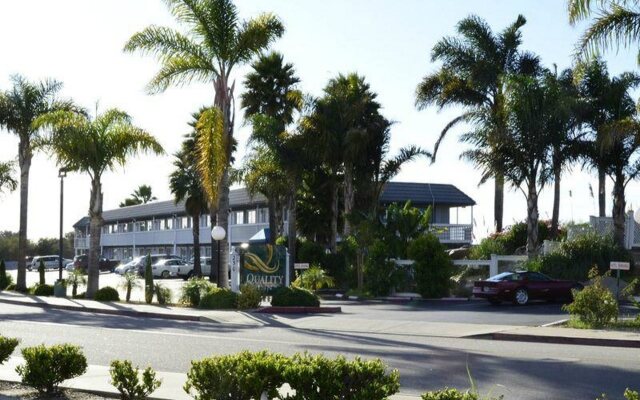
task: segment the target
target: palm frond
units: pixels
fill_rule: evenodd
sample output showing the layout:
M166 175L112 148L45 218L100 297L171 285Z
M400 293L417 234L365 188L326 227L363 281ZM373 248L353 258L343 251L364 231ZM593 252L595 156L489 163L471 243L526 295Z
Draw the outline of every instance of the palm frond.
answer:
M224 131L224 121L222 113L219 109L214 107L203 111L196 125L196 129L198 133L196 145L196 161L197 169L202 180L202 188L207 195L210 204L217 204L220 191L220 186L228 161L228 145L227 136Z
M281 20L273 14L269 13L264 13L255 18L243 23L237 32L237 41L235 51L235 56L231 58L234 64L236 63L249 61L252 57L261 51L268 48L276 39L281 37L284 33L284 26Z
M610 9L600 13L580 38L576 50L576 56L580 57L584 55L591 57L597 54L600 50L605 51L610 48L631 47L633 43L640 43L640 9L634 10L612 3Z
M10 192L15 190L18 185L18 181L14 177L14 164L11 162L0 162L0 193L6 190Z
M173 57L165 61L161 68L148 84L146 88L149 93L159 93L164 91L172 85L183 86L195 81L200 82L206 82L211 81L216 78L218 71L209 63L200 62L201 60L188 57Z

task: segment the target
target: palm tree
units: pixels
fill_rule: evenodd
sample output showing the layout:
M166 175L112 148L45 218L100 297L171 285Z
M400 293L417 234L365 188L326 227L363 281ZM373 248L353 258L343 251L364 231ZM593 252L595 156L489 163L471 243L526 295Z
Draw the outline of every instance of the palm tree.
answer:
M18 183L13 176L13 163L9 162L0 162L0 193L7 189L10 192L16 189Z
M621 47L636 48L640 40L640 0L569 0L568 5L569 18L572 25L590 17L596 8L596 16L581 37L576 48L579 57L585 54L594 55L600 50L606 50L611 47L617 48ZM640 64L640 52L638 52L638 61Z
M196 130L190 134L186 135L181 147L180 151L176 153L174 163L175 169L170 175L170 189L174 196L174 201L176 204L184 200L186 213L191 216L193 221L192 226L194 267L193 271L195 276L202 277L202 272L200 260L200 217L202 213L206 212L208 204L205 194L200 181L200 176L193 158L196 147ZM193 115L197 122L198 115ZM195 127L195 121L191 125Z
M33 153L33 141L39 137L38 129L34 126L34 122L38 117L47 113L59 110L70 110L74 108L72 101L62 101L56 98L62 87L62 83L49 79L33 83L21 76L17 75L11 78L13 85L12 89L0 93L0 126L19 137L18 152L18 163L20 170L20 213L18 255L18 273L16 285L16 289L20 291L26 291L26 266L28 201L29 176Z
M234 107L234 82L230 79L234 67L250 62L255 55L268 48L274 40L283 35L284 27L280 20L272 14L262 14L255 18L245 21L239 21L237 9L231 0L166 0L171 12L178 22L187 28L187 34L166 27L150 26L132 36L126 44L124 50L129 52L138 51L156 56L162 65L158 72L149 83L148 88L150 92L161 92L173 85L183 85L196 81L212 84L215 92L214 105L219 113L210 113L210 117L221 118L220 133L223 137L225 163L216 168L202 166L203 172L219 170L222 178L202 176L207 181L220 185L219 189L204 188L210 196L209 201L212 223L217 212L217 224L228 230L229 198L229 172L234 146L233 133L235 116ZM224 250L220 264L221 268L218 274L220 287L228 287L228 253ZM197 154L201 165L208 161L203 155ZM222 241L223 248L228 248L228 236ZM203 138L203 145L208 142Z
M582 154L587 162L598 171L598 182L599 216L603 218L606 214L606 182L607 168L616 162L616 154L603 150L608 147L601 145L607 141L608 126L615 122L632 116L635 111L635 105L629 91L640 85L640 79L637 74L626 73L614 78L610 78L605 61L597 58L576 66L575 79L581 103L581 121L591 132L591 142L582 145Z
M521 43L521 34L520 29L527 21L521 14L514 22L499 34L494 34L488 24L478 16L470 16L460 21L457 26L458 37L445 37L434 46L431 56L433 62L440 61L443 65L439 70L423 78L416 91L416 105L420 110L434 104L440 109L454 105L462 106L465 111L446 125L435 144L433 154L435 159L441 142L450 130L461 123L483 123L487 125L481 128L489 134L485 143L490 154L500 142L500 137L505 134L506 124L503 113L504 91L503 75L510 73L531 71L537 64L537 58L527 53L521 53L518 49ZM494 205L494 221L496 231L501 231L503 226L504 186L504 172L499 169L499 165L494 165L491 169L485 172L481 184L489 177L495 178ZM484 114L485 118L478 118L478 113Z
M140 185L132 194L130 198L125 199L125 201L120 203L119 207L124 207L128 206L146 204L152 201L157 200L157 197L153 196L152 192L152 188L148 185Z
M99 256L103 206L102 175L108 170L114 170L116 166L125 164L128 158L142 152L151 151L158 155L163 153L162 147L153 136L142 129L133 125L130 116L124 112L116 109L111 109L91 120L86 116L75 112L61 111L46 114L36 121L37 126L50 129L51 135L42 140L42 145L50 150L57 160L58 164L71 170L87 173L91 179L91 186L89 212L90 220L90 244L88 270L87 298L92 298L99 287L99 277L98 260Z

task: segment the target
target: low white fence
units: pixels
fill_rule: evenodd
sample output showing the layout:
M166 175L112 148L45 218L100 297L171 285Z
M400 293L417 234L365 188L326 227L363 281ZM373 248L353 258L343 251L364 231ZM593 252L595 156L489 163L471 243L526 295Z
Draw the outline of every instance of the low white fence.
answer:
M504 262L517 263L525 262L528 258L527 256L507 255L498 255L492 254L490 260L453 260L454 265L459 266L483 267L485 266L489 268L489 276L493 276L498 274L500 270L499 267L500 262Z

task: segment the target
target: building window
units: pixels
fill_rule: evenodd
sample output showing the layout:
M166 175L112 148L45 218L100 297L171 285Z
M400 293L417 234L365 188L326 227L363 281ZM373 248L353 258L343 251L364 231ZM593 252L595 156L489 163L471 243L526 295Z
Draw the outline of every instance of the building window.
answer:
M249 210L247 213L247 223L250 224L255 224L256 222L256 210Z
M244 213L244 211L237 211L233 214L235 214L235 224L239 225L241 224L245 224Z
M259 223L268 223L268 217L269 219L268 212L268 208L260 208L259 211Z
M164 228L165 230L169 230L173 229L173 219L171 218L166 218L164 221Z
M140 221L138 224L138 230L141 231L147 231L148 229L148 221Z

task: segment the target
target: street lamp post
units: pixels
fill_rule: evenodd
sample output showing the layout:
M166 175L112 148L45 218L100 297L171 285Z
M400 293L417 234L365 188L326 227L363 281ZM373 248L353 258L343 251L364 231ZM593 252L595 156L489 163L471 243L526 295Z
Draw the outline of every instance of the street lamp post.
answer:
M225 238L226 232L223 227L215 225L212 229L211 233L212 239L217 242L217 270L219 274L220 268L220 241ZM210 282L214 282L215 278L213 267L210 270Z
M59 281L62 281L63 261L63 211L64 189L64 179L67 173L67 169L62 167L59 171L60 185L60 207L59 218L60 216L59 225Z

